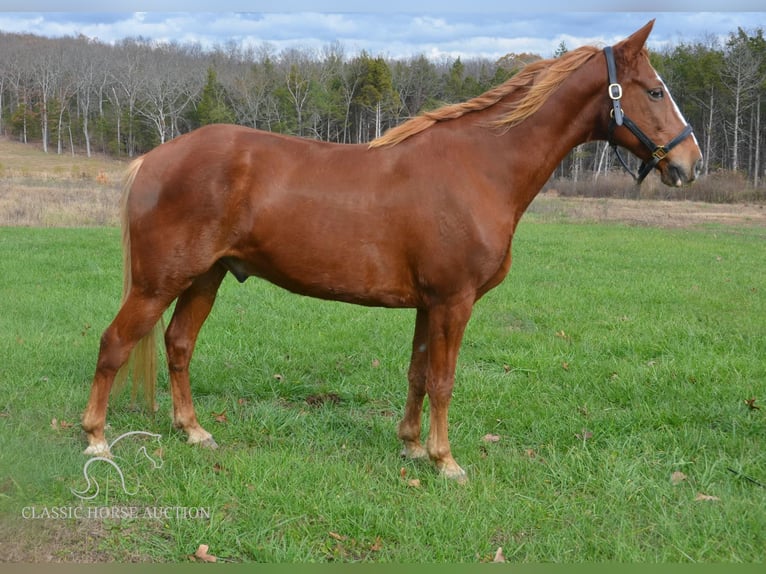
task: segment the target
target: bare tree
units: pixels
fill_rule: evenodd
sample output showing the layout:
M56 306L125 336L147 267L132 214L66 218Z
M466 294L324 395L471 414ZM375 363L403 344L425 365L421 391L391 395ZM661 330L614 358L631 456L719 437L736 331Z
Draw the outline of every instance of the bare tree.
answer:
M146 81L141 84L140 98L143 105L138 108L138 112L155 128L160 144L180 134L179 121L181 116L194 97L199 93L204 81L203 74L191 59L187 58L175 44L157 46L150 52L142 70Z
M28 143L29 124L32 117L34 76L31 63L33 56L32 52L37 47L37 39L32 36L24 36L14 52L9 75L15 93L16 113L20 112L21 127L19 136L22 143Z
M31 68L36 94L39 99L40 123L42 138L43 151L48 153L49 133L49 118L50 104L55 92L61 68L61 52L54 43L40 40L32 56Z
M97 61L96 56L86 43L82 43L78 48L78 56L77 75L78 79L77 88L77 98L78 108L81 119L82 130L87 156L91 157L92 153L91 144L90 124L91 112L91 105L95 97L96 84L102 75L99 71L103 68L103 62Z
M132 157L136 154L135 127L135 121L137 114L137 104L147 77L144 71L145 64L149 59L151 49L147 44L135 39L126 39L116 47L116 59L111 65L111 71L113 83L108 95L119 111L117 131L118 143L118 151L121 147L122 136L121 113L123 108L127 107L127 133L125 137L125 148L128 156Z
M272 122L272 115L269 111L274 109L273 96L276 83L273 48L264 43L257 51L251 49L239 54L236 60L228 63L227 67L219 76L220 81L228 88L233 97L233 106L236 116L237 123L255 128L270 129Z
M393 83L399 96L400 108L397 120L414 116L423 110L427 103L439 90L439 76L433 63L422 55L403 61L397 62L391 66Z
M284 79L284 84L295 110L297 125L296 131L297 135L303 135L303 121L304 113L311 91L312 82L317 78L316 68L313 55L309 51L290 48L282 52L280 56L280 64Z
M731 158L731 170L736 171L740 170L739 152L742 136L742 125L744 113L753 103L753 96L762 80L759 73L760 63L756 54L751 47L746 33L741 28L736 36L732 34L728 43L728 49L725 55L725 65L721 70L722 80L732 97L733 115L731 119L732 131Z
M58 103L58 116L56 132L57 154L63 154L64 116L71 115L70 106L71 99L77 94L78 85L78 78L76 60L77 56L75 46L75 40L65 39L62 43L60 48L62 53L61 73L58 79L55 96ZM69 141L71 154L74 155L74 148L71 136L71 125L68 126L70 135Z

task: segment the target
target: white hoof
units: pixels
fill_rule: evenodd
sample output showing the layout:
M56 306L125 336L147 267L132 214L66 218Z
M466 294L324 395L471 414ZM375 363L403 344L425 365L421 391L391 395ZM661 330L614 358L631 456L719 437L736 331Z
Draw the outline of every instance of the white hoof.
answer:
M106 441L101 441L90 445L84 450L84 454L90 456L97 456L110 457L110 452L109 447Z
M428 458L428 454L425 448L419 444L405 444L400 454L401 457L408 459L415 460Z
M209 448L214 449L218 447L217 443L213 438L211 434L204 431L201 432L190 432L188 438L187 443L190 444L197 445L204 448Z

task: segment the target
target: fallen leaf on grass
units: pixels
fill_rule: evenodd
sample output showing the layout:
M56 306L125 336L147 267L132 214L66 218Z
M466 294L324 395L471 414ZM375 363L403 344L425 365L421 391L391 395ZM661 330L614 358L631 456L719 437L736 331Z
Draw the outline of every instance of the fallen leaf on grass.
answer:
M547 464L546 459L538 454L534 449L529 448L525 449L524 453L529 460L538 462L542 464Z
M753 397L752 398L743 400L749 409L750 410L760 410L761 408L760 406L755 404L757 398Z
M483 436L482 439L483 442L494 443L498 442L502 439L500 435L492 434L490 433Z
M420 480L416 478L415 479L411 479L407 480L407 485L414 488L419 488L420 486ZM406 480L406 476L407 472L405 468L406 467L401 467L400 472L400 476L402 480Z
M502 547L498 547L498 548L494 556L493 562L496 563L505 563L506 561L505 557L503 553Z
M380 365L380 360L378 359L373 359L371 363L372 368L378 368Z
M703 493L698 493L695 499L695 501L720 501L720 498L715 496L707 495Z
M208 553L209 546L205 544L201 544L198 548L194 554L194 557L204 562L210 562L212 563L217 562L217 557Z
M328 558L334 560L341 559L345 561L364 561L370 559L371 553L378 552L382 549L382 540L379 536L371 543L359 540L330 531L328 535L336 541L333 548L328 548Z
M676 471L672 473L671 478L671 482L673 485L677 485L681 483L687 479L687 475L683 474L685 473L678 471Z
M227 423L228 421L225 408L222 412L218 413L213 412L211 413L214 418L215 421L219 423Z
M74 424L62 419L60 421L56 418L51 419L51 428L54 430L65 430L71 428Z
M580 440L584 442L592 438L593 437L593 433L585 428L583 428L581 432L582 433L578 433L574 436Z

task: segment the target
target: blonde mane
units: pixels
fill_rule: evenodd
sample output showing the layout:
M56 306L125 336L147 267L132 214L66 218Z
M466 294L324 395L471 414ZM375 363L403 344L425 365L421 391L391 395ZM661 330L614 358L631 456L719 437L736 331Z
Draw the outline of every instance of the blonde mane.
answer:
M508 111L492 123L492 126L508 129L522 122L537 111L568 76L601 50L591 46L582 46L556 59L538 61L528 65L520 72L502 84L473 99L460 103L445 106L434 111L426 112L391 129L368 145L372 148L393 146L439 122L458 118L471 112L483 110L495 104L516 90L525 89L526 93L517 101L513 103Z

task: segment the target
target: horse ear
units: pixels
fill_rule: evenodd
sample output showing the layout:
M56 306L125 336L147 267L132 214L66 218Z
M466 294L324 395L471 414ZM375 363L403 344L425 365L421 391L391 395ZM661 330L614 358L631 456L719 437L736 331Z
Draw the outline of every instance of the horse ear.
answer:
M623 53L626 60L629 60L638 55L643 48L653 27L655 20L653 19L630 36L616 45L615 48L618 48Z

